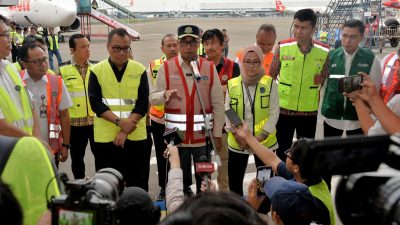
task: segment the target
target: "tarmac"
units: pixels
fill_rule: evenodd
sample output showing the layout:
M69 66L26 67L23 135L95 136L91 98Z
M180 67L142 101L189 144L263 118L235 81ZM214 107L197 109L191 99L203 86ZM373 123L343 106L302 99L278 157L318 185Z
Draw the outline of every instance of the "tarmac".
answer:
M289 38L292 18L286 17L260 17L252 18L248 17L234 18L195 18L167 19L148 22L141 22L132 24L135 29L141 33L141 40L132 42L133 56L135 60L143 64L147 67L151 60L160 58L163 55L160 49L161 43L161 38L166 34L171 33L176 34L177 29L180 25L191 24L197 25L204 30L215 28L221 29L225 28L230 38L228 58L234 59L236 51L245 46L252 45L255 43L255 35L259 26L264 23L270 23L276 26L277 34L277 41L284 39ZM95 22L91 27L93 36L97 36L91 38L91 60L103 60L109 57L106 47L107 40L106 36L111 29L104 25ZM152 154L149 184L149 193L153 200L159 191L157 174L157 170L154 149ZM93 156L88 145L85 158L86 168L86 176L93 176L95 173ZM61 43L60 48L62 53L63 61L68 61L71 57L68 45L68 38L72 33L66 33L65 36L66 43ZM250 160L246 174L244 190L248 191L246 186L250 179L255 178L255 165L253 160ZM60 163L60 172L67 173L70 179L74 179L70 167L70 158L64 163ZM322 120L319 118L316 137L319 138L323 137L322 130ZM397 48L387 47L382 53L376 55L380 58L387 54L396 50ZM333 178L336 183L338 178Z

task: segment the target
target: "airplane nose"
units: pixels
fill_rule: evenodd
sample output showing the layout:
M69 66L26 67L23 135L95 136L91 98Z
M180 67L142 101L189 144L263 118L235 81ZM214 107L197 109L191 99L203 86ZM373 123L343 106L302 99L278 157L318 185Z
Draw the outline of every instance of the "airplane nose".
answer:
M75 0L64 0L62 4L57 4L57 10L60 15L59 14L59 19L60 17L61 21L60 25L63 26L69 26L76 20L77 14L77 8Z

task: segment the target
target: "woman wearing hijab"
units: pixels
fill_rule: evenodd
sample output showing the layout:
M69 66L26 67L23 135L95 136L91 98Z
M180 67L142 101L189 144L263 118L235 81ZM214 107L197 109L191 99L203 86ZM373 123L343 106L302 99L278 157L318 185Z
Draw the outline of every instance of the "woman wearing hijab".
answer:
M243 53L244 57L240 63L241 75L228 81L228 90L225 105L226 109L232 108L244 122L248 124L250 131L263 145L272 150L278 149L278 145L276 137L276 125L279 115L279 108L277 86L271 77L265 75L262 65L263 55L262 50L257 46L250 46L245 48ZM242 196L243 194L243 180L248 162L249 154L253 153L247 146L243 145L241 139L234 134L230 128L230 123L227 118L228 140L229 157L228 164L228 168L229 186L230 190ZM255 163L257 167L264 166L263 162L254 154Z

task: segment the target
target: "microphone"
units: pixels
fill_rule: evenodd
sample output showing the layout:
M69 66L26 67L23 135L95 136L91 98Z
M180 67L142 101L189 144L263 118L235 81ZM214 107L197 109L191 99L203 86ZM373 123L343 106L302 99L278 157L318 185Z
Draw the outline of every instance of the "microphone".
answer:
M214 165L215 164L208 161L206 156L201 156L199 160L200 161L195 164L196 173L198 173L203 179L206 185L206 189L209 190L208 181L209 176L215 171Z
M195 80L199 81L200 79L201 81L201 76L198 68L198 64L196 60L194 59L193 58L190 62L190 65L192 69L194 76Z
M176 127L171 130L165 132L163 136L164 140L168 143L170 143L167 145L171 145L171 146L180 144L181 142L182 144L183 135L181 131Z

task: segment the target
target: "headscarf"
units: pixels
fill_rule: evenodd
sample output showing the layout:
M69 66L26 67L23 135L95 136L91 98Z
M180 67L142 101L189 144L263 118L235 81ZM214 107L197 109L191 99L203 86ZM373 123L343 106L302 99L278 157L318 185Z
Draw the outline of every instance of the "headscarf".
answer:
M257 84L257 83L261 78L264 74L264 70L262 65L264 57L263 53L260 47L256 46L257 45L253 45L251 46L245 47L243 53L243 57L240 63L241 70L242 82L247 86L253 86ZM248 76L247 73L246 75L243 67L244 65L244 61L246 57L246 55L250 52L255 52L258 56L261 62L259 66L259 71L257 75L253 76Z

